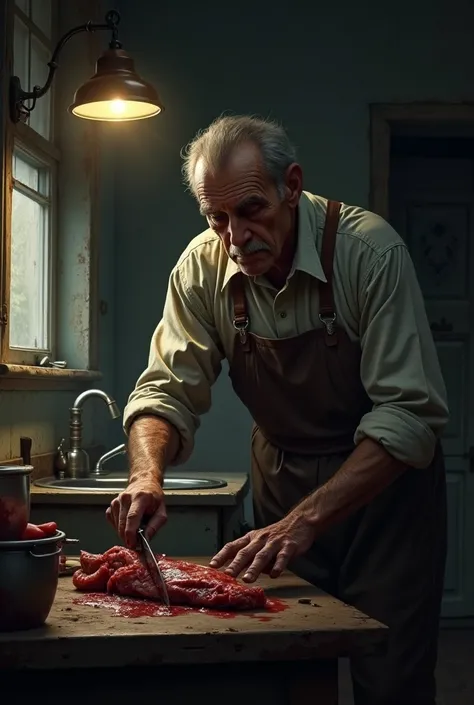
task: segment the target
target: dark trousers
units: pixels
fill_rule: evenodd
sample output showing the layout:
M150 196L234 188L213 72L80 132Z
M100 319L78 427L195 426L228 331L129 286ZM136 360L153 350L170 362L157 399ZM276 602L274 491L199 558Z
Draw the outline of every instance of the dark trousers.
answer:
M365 508L321 536L305 556L295 561L290 567L297 575L390 627L388 652L382 656L352 655L351 662L355 705L436 705L435 667L437 659L438 629L446 559L446 477L442 451L438 448L431 467L422 470L410 468ZM277 521L298 501L294 493L303 497L309 490L301 485L302 479L312 475L313 489L332 477L345 459L347 455L313 458L279 453L279 476L285 486L280 498L276 489L274 472L269 488L265 486L263 460L268 460L268 446L261 455L258 451L259 443L264 442L256 436L253 440L254 511L256 525L261 528Z

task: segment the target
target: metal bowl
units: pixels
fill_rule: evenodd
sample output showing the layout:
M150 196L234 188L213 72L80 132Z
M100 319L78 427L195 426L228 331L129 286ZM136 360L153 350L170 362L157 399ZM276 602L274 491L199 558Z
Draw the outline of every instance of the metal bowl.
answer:
M0 541L19 540L26 528L30 515L30 477L33 467L29 465L17 466L0 466Z
M52 607L57 590L59 570L59 558L65 538L65 532L57 531L55 536L34 540L0 542L0 631L16 631L40 627L45 623Z

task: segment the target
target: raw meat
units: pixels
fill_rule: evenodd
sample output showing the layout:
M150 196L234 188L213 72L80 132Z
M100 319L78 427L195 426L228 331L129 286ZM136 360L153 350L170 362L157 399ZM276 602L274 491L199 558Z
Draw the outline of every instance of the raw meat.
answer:
M198 565L190 562L173 559L158 554L156 557L166 583L171 604L211 608L223 608L239 610L265 608L266 597L262 588L243 585L234 578L212 568ZM144 559L141 554L123 547L114 546L103 554L91 554L81 550L80 557L81 568L73 574L73 583L77 590L87 592L107 592L132 597L160 600L160 595L150 575Z
M54 536L57 530L57 526L56 522L47 522L39 525L28 523L26 528L22 536L22 540L31 540L44 538Z
M20 540L28 522L29 512L29 507L24 500L4 495L0 497L0 541L15 540Z

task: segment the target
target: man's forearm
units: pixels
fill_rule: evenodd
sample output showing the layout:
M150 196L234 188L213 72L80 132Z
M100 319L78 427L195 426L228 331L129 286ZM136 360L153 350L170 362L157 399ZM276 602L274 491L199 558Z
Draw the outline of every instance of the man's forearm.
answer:
M356 448L331 479L303 500L293 511L299 511L314 527L317 534L324 531L336 522L342 521L356 510L367 504L388 486L406 470L407 466L389 454L382 445L366 437Z
M176 456L179 449L179 435L174 426L164 419L155 415L141 415L134 420L131 426L129 434L130 482L147 478L157 479L161 485L165 469Z

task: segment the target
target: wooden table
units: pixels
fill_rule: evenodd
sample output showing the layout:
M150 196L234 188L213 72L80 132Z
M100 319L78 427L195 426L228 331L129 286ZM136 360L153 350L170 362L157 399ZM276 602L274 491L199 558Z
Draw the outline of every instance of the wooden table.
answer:
M269 597L283 599L289 608L279 613L237 614L233 619L222 619L199 612L172 617L153 617L127 618L118 616L105 609L73 604L77 595L69 576L60 578L56 599L45 627L25 632L0 633L0 678L12 677L12 669L21 670L21 680L15 673L15 683L21 683L21 702L30 702L34 695L35 705L55 705L64 702L65 692L69 705L76 703L98 704L129 705L132 697L159 698L160 703L195 703L197 691L205 693L200 699L208 705L234 705L243 701L265 705L316 703L323 705L337 705L337 659L358 650L374 653L385 649L388 628L355 609L342 603L289 572L276 581L263 576L258 583L264 587ZM195 562L207 564L208 558L191 558Z

